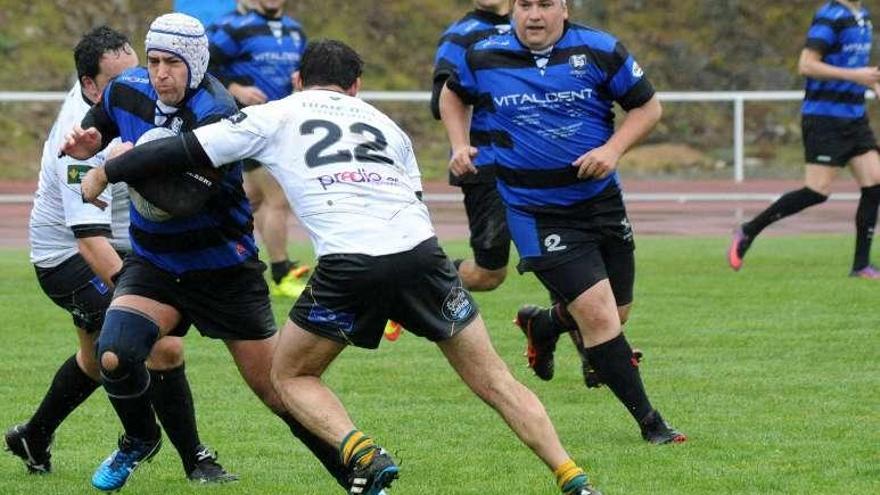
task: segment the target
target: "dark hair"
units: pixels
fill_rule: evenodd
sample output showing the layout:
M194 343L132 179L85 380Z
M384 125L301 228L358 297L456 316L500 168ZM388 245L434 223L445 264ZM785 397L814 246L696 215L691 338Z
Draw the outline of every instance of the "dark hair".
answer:
M363 70L363 61L357 53L351 47L337 40L319 40L310 42L303 54L299 70L304 87L336 85L344 89L348 89L353 86Z
M74 49L74 57L78 79L84 76L95 78L100 71L100 61L105 53L122 50L130 43L127 37L123 34L105 25L101 25L84 34Z

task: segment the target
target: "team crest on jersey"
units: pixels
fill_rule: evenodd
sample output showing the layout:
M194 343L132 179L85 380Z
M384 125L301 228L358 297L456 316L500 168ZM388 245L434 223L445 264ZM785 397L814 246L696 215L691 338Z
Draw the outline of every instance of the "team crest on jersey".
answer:
M67 168L67 184L81 184L82 180L91 168L89 165L81 164L70 164Z
M510 32L512 28L513 27L509 24L500 24L495 26L495 29L498 34L506 34Z
M227 118L233 124L238 124L244 120L248 117L246 113L240 111L235 114Z
M637 62L633 62L632 70L632 74L634 78L639 78L643 77L644 73L643 69L640 66Z
M293 31L289 34L294 44L298 46L302 43L302 38L299 32Z
M584 54L578 54L570 56L569 61L570 66L574 69L579 70L584 68L587 64L587 56Z

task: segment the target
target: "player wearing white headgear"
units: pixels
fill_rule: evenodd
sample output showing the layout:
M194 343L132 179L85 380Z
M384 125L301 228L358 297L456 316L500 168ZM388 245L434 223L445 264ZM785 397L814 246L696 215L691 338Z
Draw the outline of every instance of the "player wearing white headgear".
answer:
M243 191L240 161L212 171L147 178L129 183L131 189L173 217L169 219L154 218L136 207L131 210L131 238L134 253L125 260L111 307L107 313L97 348L105 388L126 431L117 449L95 472L91 484L104 491L121 489L137 466L152 457L158 449L161 436L145 395L144 356L164 336L185 334L191 322L205 336L224 340L247 384L290 428L341 483L347 483L336 449L304 429L284 408L269 379L272 354L277 344L276 328L263 271L252 232L253 216ZM63 151L77 158L87 158L115 136L130 145L158 126L179 134L233 115L238 110L231 96L218 80L204 73L209 50L202 25L185 14L167 14L153 21L146 39L148 67L128 70L107 86L100 104L93 107L82 122L87 129L72 132ZM219 286L224 296L216 299ZM194 191L192 195L176 193Z

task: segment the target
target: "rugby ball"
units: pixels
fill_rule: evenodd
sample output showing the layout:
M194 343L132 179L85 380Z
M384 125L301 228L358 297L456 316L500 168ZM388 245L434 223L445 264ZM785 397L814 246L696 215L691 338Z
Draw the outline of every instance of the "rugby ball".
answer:
M175 217L184 217L196 214L219 188L219 183L222 178L222 170L211 167L204 167L198 170L159 176L134 182L129 185L132 204L137 212L146 219L157 222L163 222ZM135 147L162 138L178 135L169 128L157 127L145 132L136 142Z

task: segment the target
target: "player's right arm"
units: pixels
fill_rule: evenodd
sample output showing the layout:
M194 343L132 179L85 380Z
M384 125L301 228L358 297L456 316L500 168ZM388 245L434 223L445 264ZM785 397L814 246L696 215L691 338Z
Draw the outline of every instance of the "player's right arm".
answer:
M804 48L801 53L798 65L798 71L803 76L819 80L846 80L866 87L878 92L880 81L880 68L872 66L857 68L847 68L839 67L823 62L822 57L822 53L812 48Z
M110 287L114 287L113 278L122 268L122 260L105 235L97 234L84 237L78 237L77 242L79 253L88 264L96 275L106 284Z
M478 172L472 161L478 150L470 145L469 133L471 109L459 96L446 85L440 95L440 111L443 123L449 139L452 150L452 154L449 164L449 168L453 175L458 176Z

